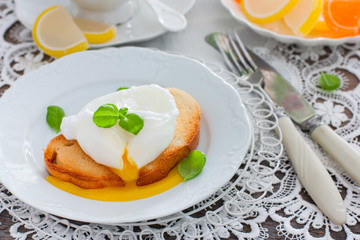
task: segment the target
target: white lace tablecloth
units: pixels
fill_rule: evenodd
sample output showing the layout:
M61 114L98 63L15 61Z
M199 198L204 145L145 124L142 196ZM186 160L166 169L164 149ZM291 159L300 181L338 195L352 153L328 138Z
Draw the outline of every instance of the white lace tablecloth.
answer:
M346 224L341 226L335 225L326 218L313 203L302 187L287 157L273 131L276 127L276 121L261 95L251 89L248 85L222 69L224 65L219 54L204 42L204 37L211 32L229 29L240 26L216 0L198 0L194 7L187 15L189 26L181 33L167 33L155 39L133 45L175 52L204 61L215 71L236 87L249 110L255 130L253 143L243 164L233 179L215 194L197 205L180 213L160 219L112 226L90 223L81 223L57 217L37 210L27 205L8 192L4 186L0 185L0 212L7 211L13 216L13 224L10 229L11 236L16 239L32 238L37 239L143 239L180 238L189 239L200 237L207 239L233 238L246 239L264 239L269 238L292 239L337 239L341 238L360 239L360 189L338 165L326 155L324 151L310 139L307 133L301 133L330 172L345 202L348 218ZM360 152L360 69L360 45L356 44L327 47L322 46L310 48L279 43L273 40L261 38L247 29L240 28L239 31L247 44L269 61L300 90L329 125L356 149ZM40 52L32 41L31 32L23 27L15 18L13 1L0 0L0 72L0 95L13 85L20 76L54 60ZM342 81L340 89L330 93L317 89L317 81L321 71L338 75Z

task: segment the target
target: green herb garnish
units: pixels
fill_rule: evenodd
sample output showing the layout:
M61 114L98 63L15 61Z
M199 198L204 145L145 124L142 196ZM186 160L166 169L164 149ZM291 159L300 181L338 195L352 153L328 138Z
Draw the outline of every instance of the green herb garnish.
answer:
M130 88L128 87L121 87L116 90L116 91L125 90Z
M119 114L120 118L124 118L126 115L128 111L128 108L122 108L119 110Z
M144 126L144 121L142 117L136 114L132 113L127 114L129 108L122 108L118 109L114 104L105 104L100 106L93 115L93 120L96 125L103 128L109 128L115 125L119 119L119 126L125 130L135 135L137 135Z
M132 113L128 114L126 114L126 116L122 118L120 118L119 123L120 127L121 127L125 130L134 134L135 135L137 135L143 127L144 123L144 121L142 117L136 114Z
M190 153L186 159L181 162L178 166L178 170L179 174L183 177L185 182L186 181L192 179L198 175L202 170L206 162L206 158L205 154L197 150L195 150Z
M56 131L56 133L59 133L60 131L60 127L62 120L65 115L65 113L63 109L61 107L57 106L48 106L47 109L46 122L47 120L48 125Z
M340 87L341 81L339 77L335 75L329 74L328 74L321 72L321 75L318 80L319 83L323 89L331 91L336 89Z
M93 120L96 125L103 128L109 128L113 126L117 123L119 115L119 111L117 107L113 104L105 104L101 106L97 109L97 110L93 115Z

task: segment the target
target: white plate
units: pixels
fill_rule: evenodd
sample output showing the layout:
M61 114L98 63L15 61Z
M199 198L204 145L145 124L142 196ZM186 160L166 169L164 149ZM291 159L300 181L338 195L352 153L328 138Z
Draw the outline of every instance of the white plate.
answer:
M360 36L352 37L336 38L304 38L295 36L285 35L279 34L263 28L247 20L247 19L243 14L239 8L238 4L233 0L221 0L222 4L227 8L235 19L244 24L260 35L267 37L273 38L281 42L288 43L295 43L308 46L325 45L337 45L345 43L354 43L360 41Z
M237 170L250 145L251 127L245 110L237 91L200 62L184 57L145 48L125 47L120 49L113 48L81 52L63 57L20 78L16 82L0 99L0 181L17 197L31 206L56 215L76 220L111 224L145 220L159 217L178 212L208 197L227 182ZM104 202L85 199L65 192L49 184L45 179L48 175L43 163L43 151L50 139L56 135L47 125L45 119L47 105L57 105L62 106L67 115L76 113L91 99L114 91L121 86L140 85L154 83L164 87L176 87L189 93L197 100L202 110L201 133L198 149L207 155L207 162L201 174L192 180L183 183L161 194L141 200L126 202Z
M156 37L166 32L163 26L157 21L156 17L148 5L142 0L138 0L139 4L139 10L130 21L117 27L117 35L111 41L101 44L92 44L91 47L96 48L111 46L127 43L148 40ZM15 0L15 12L20 22L28 28L31 29L37 16L45 9L53 5L60 4L64 5L71 13L74 6L69 0ZM174 9L183 14L186 14L193 6L196 0L160 0Z

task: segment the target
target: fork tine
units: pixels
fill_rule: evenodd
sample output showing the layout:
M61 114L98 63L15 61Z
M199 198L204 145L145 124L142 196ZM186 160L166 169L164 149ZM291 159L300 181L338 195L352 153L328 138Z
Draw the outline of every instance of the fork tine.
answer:
M227 50L228 48L229 55L233 64L237 69L237 70L240 74L240 76L247 75L248 75L248 72L245 66L239 60L239 58L242 58L241 54L240 56L233 41L229 35L227 39L224 36L225 42L224 40ZM229 41L226 41L227 40Z
M223 47L220 47L218 48L224 59L225 63L230 70L231 71L235 73L237 72L241 77L243 74L241 67L236 65L236 61L234 61L235 56L234 56L230 47L228 43L224 37L220 35L217 35L213 37L215 41L217 46L225 46L225 49L227 49L227 52L225 52Z
M250 55L249 54L247 50L242 41L236 32L236 31L233 30L233 33L238 44L245 57L245 59L252 69L254 71L256 71L257 67L257 66Z
M252 72L252 68L249 66L244 58L243 54L241 50L235 42L230 34L228 33L227 35L230 42L232 48L236 55L234 58L237 64L239 64L240 63L242 67L246 74L250 74Z

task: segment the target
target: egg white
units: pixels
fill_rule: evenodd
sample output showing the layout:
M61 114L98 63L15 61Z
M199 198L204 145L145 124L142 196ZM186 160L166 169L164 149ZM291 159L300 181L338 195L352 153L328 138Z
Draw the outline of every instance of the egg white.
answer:
M140 168L155 159L170 143L174 134L178 112L174 98L169 91L157 85L145 85L143 86L133 87L106 95L95 99L88 103L78 114L63 118L61 126L62 134L68 139L75 139L86 153L98 163L117 169L122 169L124 164L122 158L126 147L129 156L137 165ZM129 108L128 113L134 113L140 115L144 120L144 127L136 136L122 129L118 124L110 128L103 128L96 126L93 120L93 113L102 105L108 103L115 104L119 109L125 107Z

